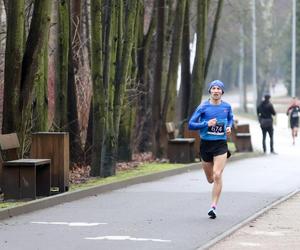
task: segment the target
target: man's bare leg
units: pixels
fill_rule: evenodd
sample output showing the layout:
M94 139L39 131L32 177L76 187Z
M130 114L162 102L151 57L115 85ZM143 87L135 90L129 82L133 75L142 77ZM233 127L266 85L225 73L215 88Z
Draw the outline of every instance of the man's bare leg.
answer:
M295 126L292 130L293 146L295 143L295 139L297 136L298 132L298 128L296 127Z
M214 157L213 172L213 179L214 181L212 193L212 205L215 206L216 206L219 200L221 194L222 188L222 175L227 159L227 153L224 153L226 154L216 156Z
M295 142L295 136L296 132L295 134L295 128L293 128L292 131L292 143L294 146Z
M202 164L202 167L205 173L207 180L209 183L213 183L214 182L213 175L213 162L205 162L203 160Z

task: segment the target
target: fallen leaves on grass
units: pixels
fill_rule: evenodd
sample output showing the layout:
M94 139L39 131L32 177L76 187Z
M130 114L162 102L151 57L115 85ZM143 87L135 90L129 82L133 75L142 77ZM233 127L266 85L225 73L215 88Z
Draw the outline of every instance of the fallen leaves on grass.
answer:
M155 158L151 152L143 152L145 153L133 154L132 159L132 161L126 162L118 162L116 165L116 170L119 171L126 171L137 168L139 166L146 163L157 162L163 163L168 162L166 159L155 159ZM70 183L75 184L85 183L86 182L90 179L91 179L90 174L91 167L89 165L79 164L74 164L70 171L69 172L69 177Z

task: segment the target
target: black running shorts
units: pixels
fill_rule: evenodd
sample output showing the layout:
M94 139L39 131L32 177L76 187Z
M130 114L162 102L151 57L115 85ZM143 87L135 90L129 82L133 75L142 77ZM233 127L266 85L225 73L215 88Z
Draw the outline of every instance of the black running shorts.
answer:
M208 162L213 162L213 157L227 153L227 157L228 159L231 155L231 154L228 149L227 142L228 141L222 140L212 140L214 141L206 140L202 140L201 138L200 147L200 156L203 161Z
M290 125L292 129L296 127L298 128L299 126L299 118L297 117L295 118L291 118L290 121Z

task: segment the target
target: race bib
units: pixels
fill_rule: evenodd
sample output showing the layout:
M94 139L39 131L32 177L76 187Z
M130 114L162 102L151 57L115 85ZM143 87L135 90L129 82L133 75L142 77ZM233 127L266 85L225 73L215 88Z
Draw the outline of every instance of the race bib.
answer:
M211 135L224 135L225 133L225 124L223 123L218 123L214 126L208 127L208 129L207 133Z
M299 116L298 111L293 111L291 115L292 118L298 118Z

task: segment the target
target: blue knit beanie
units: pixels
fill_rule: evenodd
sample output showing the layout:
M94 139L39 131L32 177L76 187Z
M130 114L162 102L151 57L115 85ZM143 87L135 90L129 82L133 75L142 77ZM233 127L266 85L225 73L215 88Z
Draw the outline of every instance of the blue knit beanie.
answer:
M222 93L224 93L224 86L223 82L222 82L219 80L216 80L212 81L209 85L208 92L210 93L211 88L214 86L216 86L220 88L221 90L222 88Z

